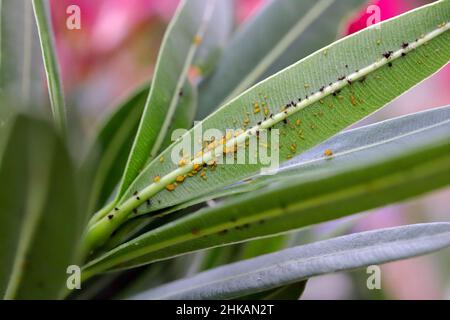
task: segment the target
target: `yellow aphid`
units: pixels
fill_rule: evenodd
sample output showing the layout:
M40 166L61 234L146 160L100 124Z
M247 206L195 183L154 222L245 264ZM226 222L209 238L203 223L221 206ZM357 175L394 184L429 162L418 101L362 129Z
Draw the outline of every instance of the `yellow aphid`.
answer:
M160 176L158 175L154 177L153 181L156 183L160 181Z
M199 151L196 155L197 158L203 156L203 151Z
M166 187L167 190L170 191L174 191L176 187L176 185L174 184L168 184Z
M159 160L161 164L162 163L164 162L164 158L162 155Z
M292 152L296 152L297 148L296 144L292 144L290 147L290 148Z
M244 122L244 125L248 125L250 121L249 118L245 118L243 122Z
M298 126L301 125L301 119L297 119L296 122L297 127Z
M255 102L254 107L253 111L255 115L256 114L260 112L260 108L258 103L256 103Z
M196 163L195 165L194 163L193 170L194 171L199 171L201 167L201 165Z
M305 83L304 86L305 89L310 87L310 84L309 83Z
M233 136L232 132L230 131L229 130L226 134L226 140L228 140L232 138Z
M201 43L202 42L202 38L198 35L195 35L193 39L193 43L197 45Z
M328 149L326 149L324 153L325 156L332 156L333 154L332 150Z
M235 146L227 146L229 147L225 147L223 153L226 154L235 152L236 150Z
M264 107L264 115L267 116L269 115L270 111L268 107Z
M356 106L357 102L357 101L354 95L351 95L350 97L350 101L353 106Z
M177 177L176 176L176 181L180 183L184 181L185 180L185 176L181 175Z
M202 172L201 172L200 176L205 180L207 180L206 172L204 171Z
M213 143L208 144L207 149L210 150L214 149L216 146L217 145L215 141L211 142Z
M181 167L182 167L186 165L186 160L185 159L181 159L178 164L180 168Z

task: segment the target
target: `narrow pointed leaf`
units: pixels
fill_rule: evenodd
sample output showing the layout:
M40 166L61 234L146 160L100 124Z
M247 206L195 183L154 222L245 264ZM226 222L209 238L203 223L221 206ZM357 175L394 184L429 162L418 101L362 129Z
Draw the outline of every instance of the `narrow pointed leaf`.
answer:
M67 116L63 90L60 77L60 73L55 49L53 29L52 28L48 3L43 0L32 0L41 46L43 60L45 68L50 100L54 121L58 129L64 134L67 128Z
M429 223L390 228L353 234L293 248L224 266L204 272L190 278L177 281L143 293L132 298L136 299L229 299L285 285L319 275L358 268L374 264L379 264L430 253L450 246L450 223Z
M80 195L75 170L67 151L57 133L46 123L19 114L15 119L6 148L0 171L0 262L0 296L9 299L60 299L66 287L67 267L73 264L79 264L79 245L86 217L80 202Z

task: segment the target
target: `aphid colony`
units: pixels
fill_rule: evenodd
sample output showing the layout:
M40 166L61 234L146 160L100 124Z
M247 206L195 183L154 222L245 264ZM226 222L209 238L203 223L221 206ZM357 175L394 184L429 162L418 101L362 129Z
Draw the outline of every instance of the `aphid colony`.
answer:
M215 156L217 149L225 154L237 152L237 147L247 140L248 137L253 135L259 137L261 129L271 130L274 125L281 122L285 125L289 124L288 117L308 105L318 101L323 102L322 98L329 95L342 99L343 97L339 95L343 87L347 85L352 85L357 79L360 83L364 83L369 73L374 70L385 65L389 67L393 66L392 60L398 57L405 57L408 51L415 49L419 42L425 43L425 36L412 43L403 42L397 52L389 51L382 53L382 59L372 65L356 71L348 76L342 76L338 77L336 82L330 83L326 86L321 86L317 91L303 97L296 98L297 102L291 101L282 107L279 113L272 113L266 102L260 103L257 102L253 103L253 115L263 113L264 117L253 126L232 136L227 135L222 137L219 141L209 141L199 153L189 159L184 158L179 161L178 166L180 168L186 167L188 169L185 174L176 176L172 181L164 186L167 191L174 191L178 185L183 183L187 177L192 177L200 173L201 178L207 180L207 168L216 169L216 163ZM243 127L246 128L250 125L249 111L243 121ZM294 153L298 151L297 145L294 143L289 146L290 151ZM333 151L327 148L324 152L324 156L329 157L333 156ZM161 177L158 175L153 178L153 183L157 184L161 182ZM350 104L356 105L356 98L350 95ZM137 201L140 201L139 192L135 191L133 195ZM294 124L299 127L302 123L302 119L297 119ZM448 29L449 23L444 23L439 27ZM201 164L193 161L200 157L202 160ZM162 155L159 160L162 164L165 161ZM113 219L114 215L109 213L108 219ZM147 207L151 205L150 200L146 200ZM305 89L310 87L310 84L304 84ZM137 209L133 209L133 213L137 213ZM120 211L117 207L113 211ZM348 63L344 67L348 69ZM333 104L329 104L331 109Z

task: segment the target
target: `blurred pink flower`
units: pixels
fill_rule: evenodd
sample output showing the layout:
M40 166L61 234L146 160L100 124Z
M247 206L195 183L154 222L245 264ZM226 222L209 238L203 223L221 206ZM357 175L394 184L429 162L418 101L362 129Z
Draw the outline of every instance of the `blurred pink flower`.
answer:
M236 5L236 20L238 23L242 23L254 14L266 1L267 0L237 0L235 1Z
M75 100L89 113L97 114L99 108L109 104L119 96L133 88L139 83L151 77L162 37L166 27L180 0L51 0L52 21L55 31L57 51L61 66L63 82L69 98ZM249 17L266 0L235 0L235 7L236 22L240 23ZM69 16L66 11L71 4L79 6L81 13L81 30L69 30L66 26L66 21Z
M52 20L54 27L58 52L62 67L65 80L71 84L75 81L83 80L87 73L98 68L100 65L108 62L108 54L113 54L132 32L136 30L142 23L154 20L167 21L177 6L178 0L167 0L163 1L153 0L98 0L94 1L86 0L51 0ZM66 20L68 16L66 10L69 5L76 5L80 7L81 15L81 30L70 30L66 28Z
M355 18L348 24L346 30L346 34L351 34L355 32L365 28L367 25L368 18L374 13L368 12L367 8L371 5L377 5L380 9L381 21L383 21L396 16L412 9L420 5L420 1L402 0L371 0L368 5L364 6L363 10L357 13Z

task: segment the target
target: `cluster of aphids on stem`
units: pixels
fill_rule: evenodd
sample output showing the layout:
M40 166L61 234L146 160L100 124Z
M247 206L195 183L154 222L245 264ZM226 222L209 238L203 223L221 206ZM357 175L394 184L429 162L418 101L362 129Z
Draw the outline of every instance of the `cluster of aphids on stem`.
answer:
M204 168L215 165L215 163L201 164L203 165L198 164L194 165L193 170L187 175L191 177ZM281 109L287 115L290 108L296 107L298 103L303 102L302 98L297 98L297 104L292 100ZM264 109L264 119L257 122L257 126L260 126L264 121L274 118L274 114L266 107ZM338 82L345 80L351 86L353 82L345 76L341 76L337 78ZM392 51L387 51L381 55L386 59L390 59L394 52ZM167 191L174 191L177 184L171 183L166 186ZM180 176L176 178L176 182L182 183L187 176ZM332 150L327 149L324 153L325 156L332 156L333 154ZM331 93L333 97L339 95L341 90L337 89ZM139 192L135 191L133 195L137 201L140 201ZM401 44L401 49L407 49L410 45L406 42ZM318 91L318 92L323 93L327 87L321 86ZM286 126L289 123L288 118L283 118L282 121ZM362 83L366 80L366 76L362 76L358 81ZM148 207L152 204L150 199L146 199L146 204ZM155 183L159 182L160 178L161 177L157 176L153 179ZM114 218L114 214L110 214L107 216L110 221ZM393 65L392 61L387 62L388 67L392 67ZM204 180L206 180L205 170L201 175ZM255 111L257 108L258 112L253 113L259 113L259 105L255 104ZM244 121L244 127L248 126L248 119ZM185 162L180 161L179 166L185 166ZM256 136L259 137L259 128L255 132ZM407 56L405 52L402 52L401 57ZM133 213L137 214L137 208L133 209ZM117 206L114 209L116 212L120 210ZM303 99L308 100L309 96L308 94ZM247 130L248 134L251 135L252 130ZM333 83L329 83L329 87L333 85ZM183 94L181 90L179 94L180 96ZM347 63L344 68L348 68ZM313 92L311 95L315 94L317 92ZM270 126L267 130L271 130ZM354 72L359 72L359 69ZM226 142L225 136L224 138Z

